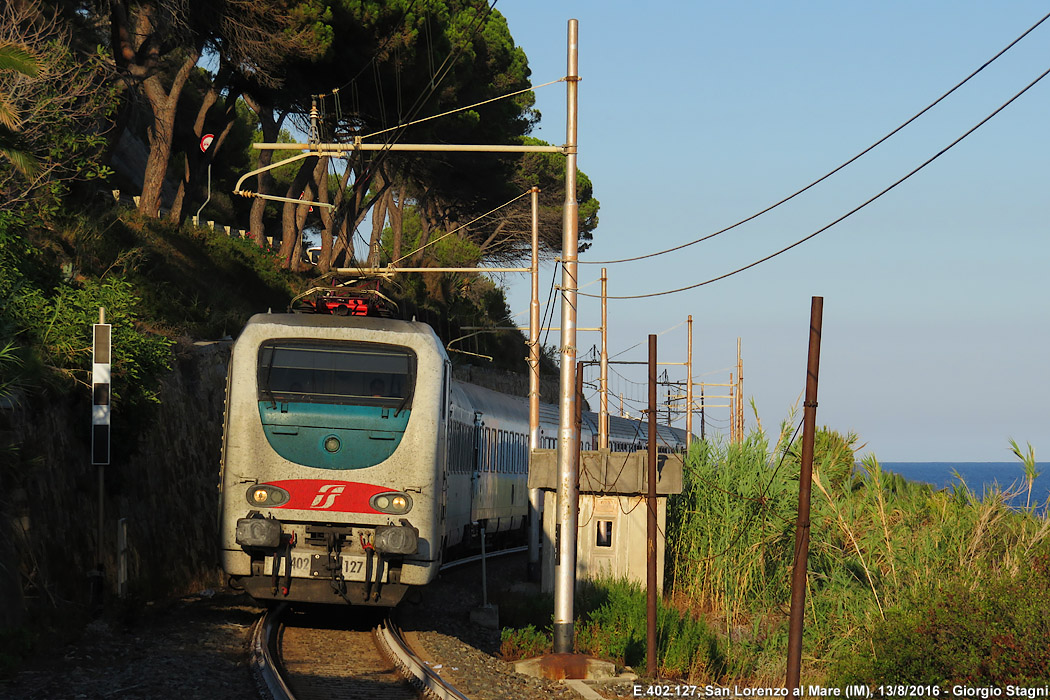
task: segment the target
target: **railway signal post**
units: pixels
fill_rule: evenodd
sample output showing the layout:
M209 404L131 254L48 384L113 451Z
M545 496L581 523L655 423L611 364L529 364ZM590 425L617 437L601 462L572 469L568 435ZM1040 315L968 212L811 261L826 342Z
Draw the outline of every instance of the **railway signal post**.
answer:
M92 574L92 596L100 604L103 585L104 500L104 469L110 462L111 365L111 324L105 323L105 308L99 308L99 323L93 326L92 371L92 406L91 463L98 467L98 500L97 569Z

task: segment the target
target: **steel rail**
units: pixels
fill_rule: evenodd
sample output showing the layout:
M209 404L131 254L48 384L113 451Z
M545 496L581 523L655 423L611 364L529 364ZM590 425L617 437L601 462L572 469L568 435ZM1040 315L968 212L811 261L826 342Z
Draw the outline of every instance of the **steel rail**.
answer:
M401 670L403 674L410 677L415 685L429 697L433 697L439 700L469 700L469 698L461 693L432 669L421 661L417 655L408 647L389 616L373 630L373 635L382 652Z
M399 631L389 616L373 630L373 636L380 648L414 685L429 696L443 700L470 700L421 661L405 642ZM271 700L296 700L295 695L288 686L278 669L272 650L281 617L289 605L284 603L268 610L256 623L251 642L250 668L261 697ZM483 555L474 555L445 563L439 569L443 571L480 561ZM488 553L487 557L510 555L526 552L528 547L520 546Z
M281 614L286 610L288 604L282 604L268 610L257 622L252 636L250 660L250 668L261 696L273 700L294 700L294 696L277 669L271 650L271 644L276 634Z

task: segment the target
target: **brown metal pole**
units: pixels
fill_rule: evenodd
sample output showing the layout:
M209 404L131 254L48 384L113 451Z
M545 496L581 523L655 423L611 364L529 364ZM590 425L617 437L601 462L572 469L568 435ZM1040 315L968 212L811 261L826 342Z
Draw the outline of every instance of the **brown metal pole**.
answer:
M657 672L656 648L657 618L657 556L656 549L657 527L656 507L657 419L657 336L652 334L648 336L649 344L649 363L648 367L649 393L648 428L647 491L647 673L650 678L655 677Z
M820 344L821 334L823 297L812 297L807 377L804 406L804 423L795 546L795 558L792 582L786 686L789 690L798 689L800 682L801 654L810 528L810 510L813 454L815 431Z

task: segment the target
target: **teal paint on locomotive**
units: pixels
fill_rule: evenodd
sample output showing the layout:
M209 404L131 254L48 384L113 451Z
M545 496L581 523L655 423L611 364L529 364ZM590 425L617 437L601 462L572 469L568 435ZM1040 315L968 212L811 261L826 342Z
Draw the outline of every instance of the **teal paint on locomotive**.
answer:
M282 458L301 465L325 469L360 469L374 466L391 457L401 443L410 417L411 410L380 406L342 405L261 400L259 404L259 414L268 443Z

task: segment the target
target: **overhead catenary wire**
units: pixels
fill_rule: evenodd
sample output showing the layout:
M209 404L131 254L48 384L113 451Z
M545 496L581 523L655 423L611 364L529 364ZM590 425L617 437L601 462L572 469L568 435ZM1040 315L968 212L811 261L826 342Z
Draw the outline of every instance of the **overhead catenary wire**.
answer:
M544 87L565 81L565 78L560 78L540 85L532 86L514 92L501 95L470 105L461 107L444 112L405 123L366 135L360 138L367 139L393 131L451 115L522 94Z
M478 216L472 220L432 240L390 263L393 266L432 245L466 228L474 223L492 215L510 205L531 194L531 189L485 213Z
M1018 37L938 98L871 145L827 173L795 192L767 207L729 226L702 237L677 246L656 252L622 259L601 261L589 260L580 260L580 264L598 264L607 265L638 261L674 252L710 239L737 228L777 208L809 190L850 165L888 140L948 97L999 58L1038 27L1050 17L1049 12Z
M1041 74L1015 95L963 134L911 171L867 200L816 231L775 252L732 271L701 282L670 290L636 295L607 296L604 298L622 300L648 298L679 293L720 281L768 261L800 245L835 226L880 198L910 178L936 160L993 118L1048 75L1050 68ZM580 293L580 296L600 298L596 295Z

